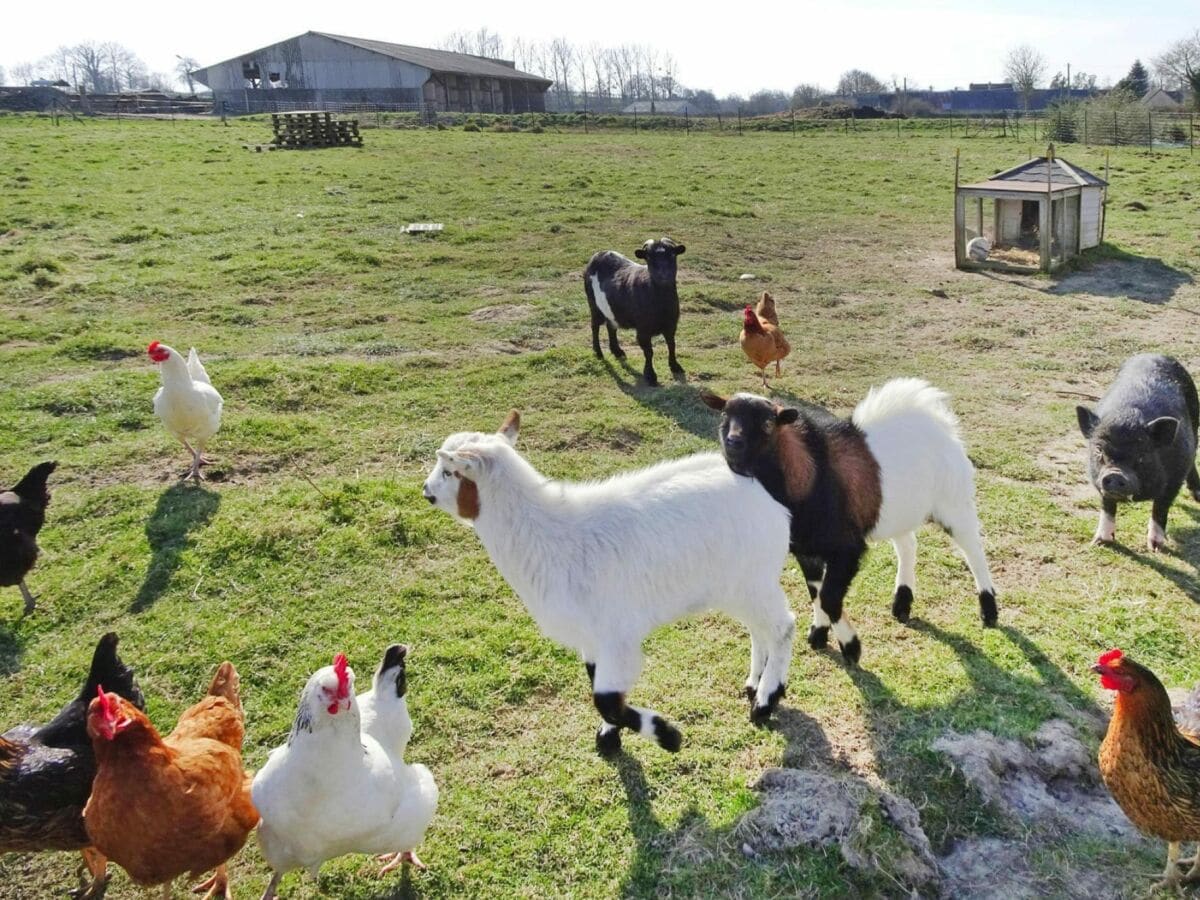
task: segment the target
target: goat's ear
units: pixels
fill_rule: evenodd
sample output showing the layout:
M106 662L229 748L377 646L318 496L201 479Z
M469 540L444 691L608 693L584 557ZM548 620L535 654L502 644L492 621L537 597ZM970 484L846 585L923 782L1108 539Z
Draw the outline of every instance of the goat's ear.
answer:
M497 432L512 446L515 448L520 428L520 414L518 410L512 409L508 414L504 421Z
M679 244L674 247L674 253L676 256L681 255L685 252L685 245Z
M796 422L800 416L799 410L795 408L781 408L776 415L776 423L779 425L787 425Z
M1148 423L1146 427L1154 444L1159 447L1165 447L1174 442L1178 430L1179 420L1173 417L1164 416L1155 419Z
M640 259L646 259L646 251L644 246L638 248L635 252L635 256Z
M1099 417L1087 407L1081 405L1076 407L1077 418L1081 432L1086 439L1090 439L1093 431L1099 423Z
M726 405L726 399L714 393L707 390L702 390L699 395L702 402L711 409L718 411L723 411Z

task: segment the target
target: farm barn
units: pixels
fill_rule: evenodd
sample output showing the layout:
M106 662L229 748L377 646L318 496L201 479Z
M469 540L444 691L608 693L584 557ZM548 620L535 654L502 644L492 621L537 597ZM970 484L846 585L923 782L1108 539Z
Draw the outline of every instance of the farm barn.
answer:
M974 184L956 186L955 209L955 255L957 268L991 267L1027 271L1051 271L1082 251L1099 245L1103 237L1103 206L1108 182L1055 156L1051 146L1046 157L1035 158Z
M512 113L544 110L549 80L517 70L509 61L310 31L301 35L195 71L192 76L213 90L214 110L245 114L335 104L423 105L439 111Z

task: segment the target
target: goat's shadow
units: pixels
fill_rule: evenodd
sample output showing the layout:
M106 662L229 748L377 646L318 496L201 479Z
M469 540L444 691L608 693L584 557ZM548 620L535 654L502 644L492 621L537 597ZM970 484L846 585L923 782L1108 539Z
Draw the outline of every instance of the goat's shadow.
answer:
M21 670L21 662L25 648L25 642L10 623L0 623L0 675L11 675ZM21 604L19 598L17 604Z
M167 588L189 542L189 533L205 525L217 511L221 501L219 494L201 487L180 483L169 488L161 494L145 528L146 535L152 554L143 582L130 608L131 612L140 612L154 603Z

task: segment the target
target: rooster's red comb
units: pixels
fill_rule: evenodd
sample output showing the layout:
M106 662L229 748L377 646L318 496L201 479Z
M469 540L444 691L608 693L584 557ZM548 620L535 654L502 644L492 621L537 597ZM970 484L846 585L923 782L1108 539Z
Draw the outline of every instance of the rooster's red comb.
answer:
M1123 658L1123 651L1119 649L1114 648L1101 655L1098 660L1098 664L1102 666L1107 666L1120 660Z
M154 352L160 345L160 341L156 340L150 343L147 348L148 352Z
M349 695L349 678L347 670L348 666L348 661L345 653L338 653L334 658L333 663L333 667L338 680L338 697L343 699Z
M111 719L115 717L115 711L113 705L108 699L106 694L102 686L98 685L97 689L97 693L100 703L101 712L106 719Z

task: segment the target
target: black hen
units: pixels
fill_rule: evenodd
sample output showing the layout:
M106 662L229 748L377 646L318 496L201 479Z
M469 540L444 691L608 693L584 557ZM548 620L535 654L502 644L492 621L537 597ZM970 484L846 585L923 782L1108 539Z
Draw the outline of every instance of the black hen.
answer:
M90 794L96 768L92 745L86 730L87 709L99 686L123 696L141 710L145 702L132 671L117 656L118 635L109 632L100 639L95 651L88 677L77 698L66 704L50 723L40 726L20 725L0 736L0 851L84 850L84 860L96 881L103 884L104 858L88 848L89 842L81 814Z
M35 564L38 554L36 538L44 522L46 508L50 500L47 479L57 466L57 462L51 461L36 465L11 489L0 492L0 586L19 585L25 604L26 615L34 610L35 600L25 583L25 577Z

